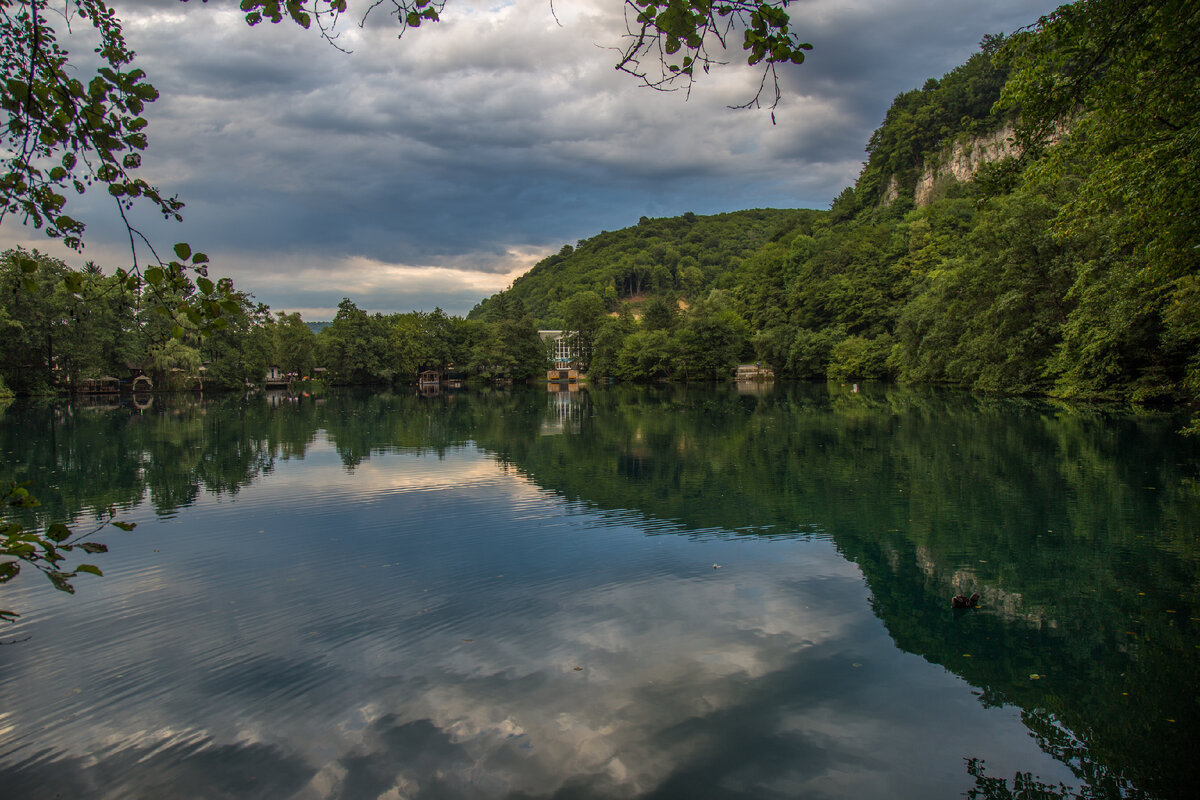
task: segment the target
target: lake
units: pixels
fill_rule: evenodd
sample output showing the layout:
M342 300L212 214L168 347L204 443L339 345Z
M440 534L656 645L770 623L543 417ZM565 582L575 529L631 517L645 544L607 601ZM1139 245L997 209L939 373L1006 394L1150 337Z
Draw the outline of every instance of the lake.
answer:
M115 398L91 404L16 401L0 413L1 480L33 479L43 520L71 518L79 530L112 505L137 528L97 533L110 552L88 557L106 576L79 575L69 596L29 569L0 589L0 605L22 614L0 637L0 792L6 798L668 798L1193 797L1200 773L1200 443L1177 435L1185 418L885 386L607 388L551 394L543 388L445 394L337 393L324 397ZM980 592L979 609L952 610L952 595Z

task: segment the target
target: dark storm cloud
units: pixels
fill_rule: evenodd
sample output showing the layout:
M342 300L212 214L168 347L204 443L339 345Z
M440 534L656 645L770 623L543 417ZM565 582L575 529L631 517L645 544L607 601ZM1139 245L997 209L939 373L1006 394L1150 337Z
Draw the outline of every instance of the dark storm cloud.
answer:
M879 0L851 3L814 0L790 6L801 35L816 46L805 64L783 70L784 99L773 126L767 114L728 110L753 95L759 73L732 63L703 77L690 96L652 92L612 69L624 23L616 0L574 0L556 5L559 26L544 3L508 4L451 0L441 22L395 39L395 28L381 15L364 28L344 23L339 41L349 55L291 24L246 27L233 0L185 3L118 2L130 42L163 97L151 107L151 147L145 160L147 176L188 203L184 225L144 222L154 241L200 243L222 273L276 308L307 297L304 307L332 309L340 297L368 283L377 299L389 293L379 276L391 274L390 296L426 308L435 295L460 313L562 244L637 222L638 217L726 211L750 207L824 207L860 170L864 145L894 96L962 63L983 35L1026 26L1054 5L1044 0L985 3L980 0ZM123 231L101 203L102 216L89 218L93 253L119 257ZM447 267L437 287L405 270ZM296 280L295 265L302 264L309 277ZM727 59L735 63L742 52L735 44ZM493 276L481 282L470 278L472 271Z

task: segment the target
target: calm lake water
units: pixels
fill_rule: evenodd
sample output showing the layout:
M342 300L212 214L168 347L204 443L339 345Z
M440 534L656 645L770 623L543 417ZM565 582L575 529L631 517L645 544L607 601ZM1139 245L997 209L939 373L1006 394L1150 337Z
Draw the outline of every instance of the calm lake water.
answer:
M6 798L686 798L1193 797L1200 773L1200 443L1175 434L1183 419L885 387L806 385L739 394L734 388L467 393L432 397L380 394L301 398L163 398L117 406L13 403L0 415L1 479L33 479L47 518L87 521L114 504L135 531L103 530L102 578L81 574L70 597L30 570L0 590L0 605L23 615L0 634L0 795ZM979 610L951 610L951 595L980 592Z

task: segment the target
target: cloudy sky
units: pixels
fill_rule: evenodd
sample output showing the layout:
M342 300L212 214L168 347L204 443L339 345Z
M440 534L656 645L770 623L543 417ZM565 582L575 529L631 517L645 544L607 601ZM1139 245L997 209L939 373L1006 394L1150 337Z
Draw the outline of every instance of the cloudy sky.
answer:
M713 213L758 207L825 207L860 171L864 144L894 96L965 61L985 33L1011 32L1058 5L1052 0L799 0L790 7L801 36L815 46L806 63L782 70L783 99L774 114L727 109L752 97L762 73L735 62L701 78L689 96L651 91L614 69L624 24L620 0L556 0L552 14L549 0L448 0L442 21L396 38L398 27L382 16L362 28L345 19L338 49L290 23L247 28L235 1L113 0L140 65L163 96L150 109L150 143L143 176L186 202L184 223L163 224L147 214L138 223L159 247L185 240L212 257L214 275L226 276L276 310L299 311L309 320L329 319L344 295L372 312L443 309L460 315L564 244L636 223L638 217ZM89 258L109 269L129 263L128 245L112 202L98 196L75 200L73 215L88 222L84 255L69 254L13 220L0 229L0 246L33 245L78 264ZM65 42L76 54L90 49L78 32Z

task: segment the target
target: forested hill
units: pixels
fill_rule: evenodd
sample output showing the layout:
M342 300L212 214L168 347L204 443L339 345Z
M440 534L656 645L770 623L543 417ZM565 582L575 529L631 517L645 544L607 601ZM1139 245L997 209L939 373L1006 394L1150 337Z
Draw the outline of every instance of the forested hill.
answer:
M955 385L977 390L1147 402L1200 402L1200 137L1200 5L1192 0L1079 0L1009 37L985 36L980 51L959 68L897 97L866 147L868 158L857 183L841 192L829 212L746 212L705 219L644 220L639 227L596 237L543 262L508 291L542 322L556 322L554 306L581 292L591 298L573 313L594 373L629 379L694 378L699 355L706 359L703 375L719 375L739 359L762 359L781 377L882 379ZM621 313L601 325L585 319L598 294L611 314L628 306L620 300L647 290L690 300L644 318Z
M1200 154L1194 146L1200 135L1200 5L1184 0L1090 0L1063 7L1028 30L1005 39L989 37L968 64L916 91L899 95L867 147L871 156L858 182L835 200L830 217L808 234L799 231L748 259L738 278L739 311L750 325L758 354L786 375L871 378L958 385L979 390L1149 402L1200 401ZM984 142L1002 146L987 158L974 158Z
M757 209L707 216L689 213L673 218L641 218L637 225L616 231L604 231L539 262L505 291L506 300L519 300L541 327L558 328L564 324L560 303L583 291L594 291L610 310L622 302L649 296L697 297L722 284L747 255L798 222L801 214L820 214L793 210ZM486 317L497 298L487 298L469 313L470 318Z

